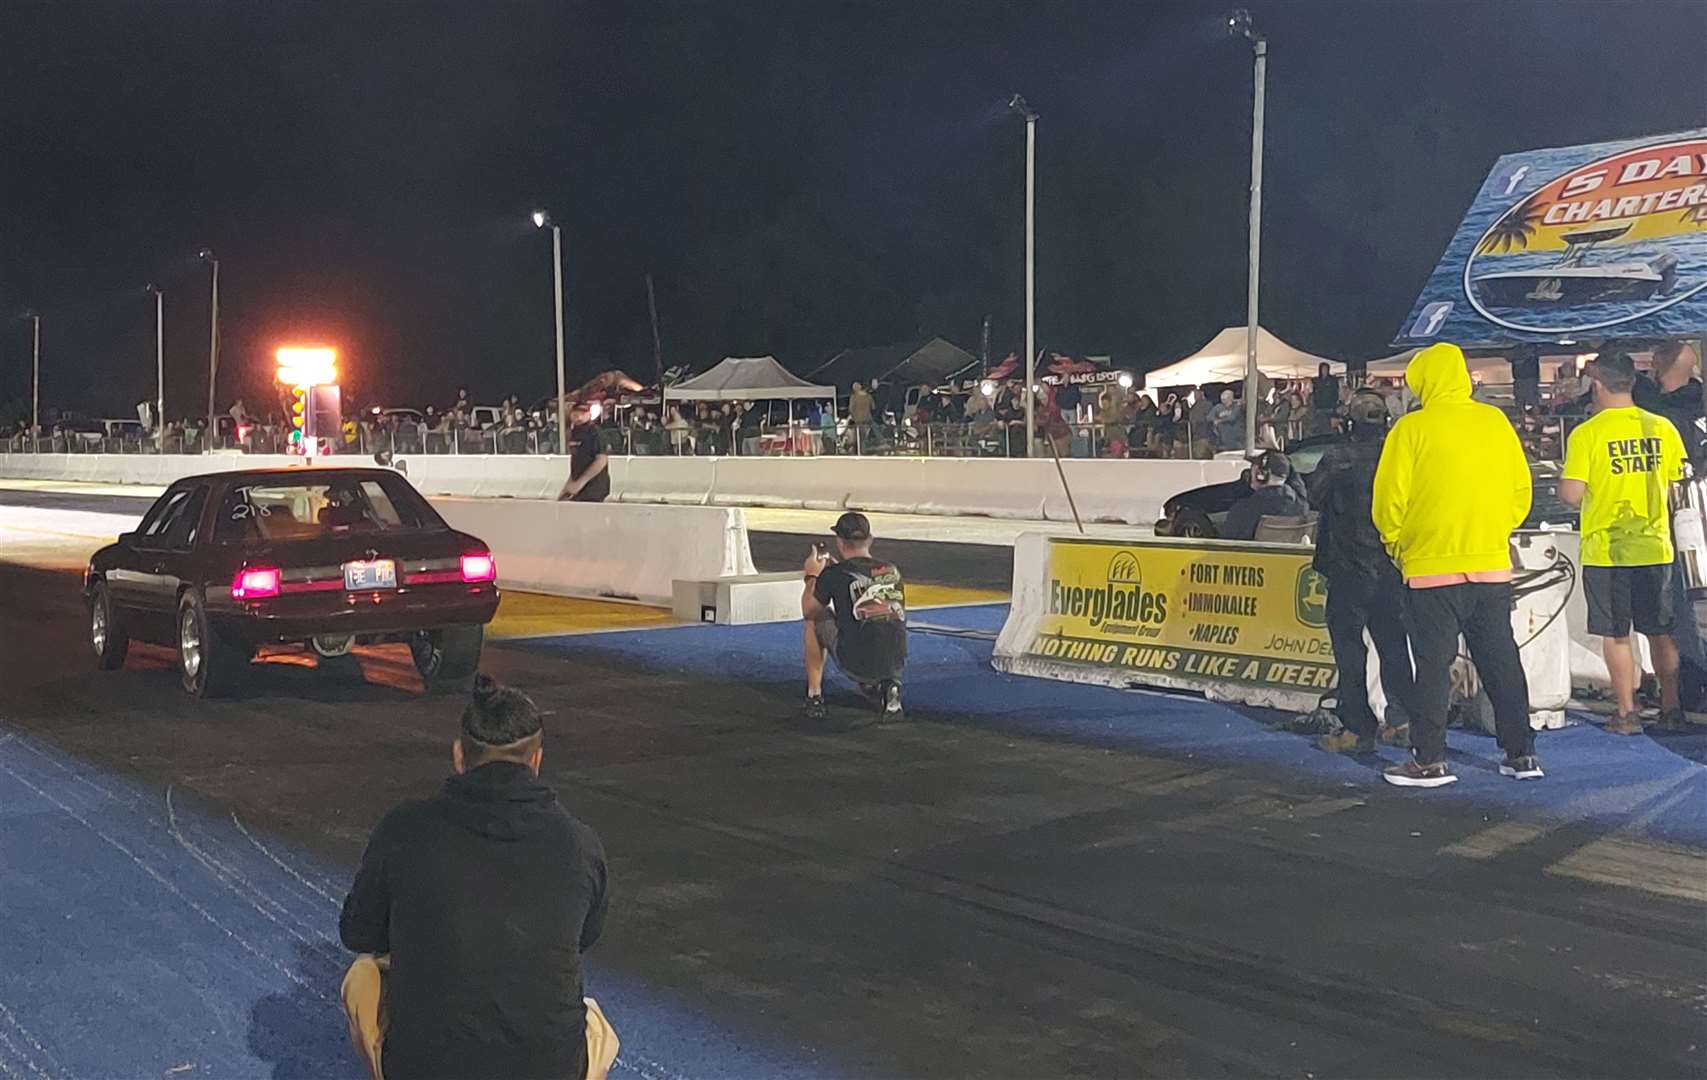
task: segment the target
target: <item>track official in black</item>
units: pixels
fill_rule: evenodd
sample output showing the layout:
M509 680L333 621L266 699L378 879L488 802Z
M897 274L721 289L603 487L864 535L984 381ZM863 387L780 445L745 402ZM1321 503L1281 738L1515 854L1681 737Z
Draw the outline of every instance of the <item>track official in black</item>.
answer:
M1371 516L1373 483L1387 428L1388 413L1385 400L1378 394L1361 390L1348 405L1351 441L1335 445L1324 454L1313 477L1311 503L1320 515L1313 565L1328 581L1326 620L1338 673L1338 716L1344 730L1321 738L1318 745L1333 752L1372 752L1380 734L1386 741L1407 746L1409 711L1414 689L1412 662L1403 619L1404 583L1386 551ZM1381 684L1387 701L1387 730L1382 732L1368 700L1366 628L1379 656Z

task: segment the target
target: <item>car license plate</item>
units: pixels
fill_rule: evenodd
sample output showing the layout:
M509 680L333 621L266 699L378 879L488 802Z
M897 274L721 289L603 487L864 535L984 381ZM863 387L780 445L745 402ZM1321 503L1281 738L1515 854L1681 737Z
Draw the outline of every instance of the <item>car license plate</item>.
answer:
M393 589L397 587L396 569L394 560L375 560L371 561L354 561L343 564L343 570L346 589L350 591L357 591L381 589Z

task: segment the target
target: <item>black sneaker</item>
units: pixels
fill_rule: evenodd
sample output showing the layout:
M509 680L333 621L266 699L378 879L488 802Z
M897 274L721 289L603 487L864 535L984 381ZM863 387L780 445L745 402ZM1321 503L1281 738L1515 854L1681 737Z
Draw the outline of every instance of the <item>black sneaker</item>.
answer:
M811 721L821 721L827 719L827 709L823 695L808 695L805 700L803 711L804 719Z
M1499 767L1501 775L1520 780L1544 778L1544 773L1535 755L1526 755L1517 757L1507 757Z
M894 721L898 721L904 718L900 684L893 681L885 681L881 686L881 708L884 719Z
M1403 763L1387 767L1382 774L1388 783L1400 786L1427 788L1439 787L1456 782L1458 778L1449 771L1444 761L1426 765L1420 764L1413 756L1407 758Z

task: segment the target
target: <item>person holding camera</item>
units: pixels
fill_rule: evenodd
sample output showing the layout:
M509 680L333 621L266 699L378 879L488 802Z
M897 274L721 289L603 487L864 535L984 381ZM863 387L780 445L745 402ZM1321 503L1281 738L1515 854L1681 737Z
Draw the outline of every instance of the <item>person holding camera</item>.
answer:
M871 557L871 526L865 514L849 511L838 519L832 529L837 557L833 561L826 545L816 544L804 563L802 604L807 692L804 712L807 720L822 721L827 714L821 687L827 659L831 659L877 704L886 720L902 720L901 681L907 657L906 618L904 585L898 566Z

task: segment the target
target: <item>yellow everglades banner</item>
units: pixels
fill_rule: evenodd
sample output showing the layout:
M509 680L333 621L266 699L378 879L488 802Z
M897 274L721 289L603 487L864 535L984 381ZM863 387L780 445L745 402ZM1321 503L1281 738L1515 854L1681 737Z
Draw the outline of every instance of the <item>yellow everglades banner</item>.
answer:
M1335 685L1335 668L1325 624L1326 581L1310 567L1311 552L1290 546L1206 541L1141 541L1115 542L1048 538L1046 606L1025 654L1040 659L1085 664L1140 676L1136 680L1190 688L1218 682L1317 693Z

